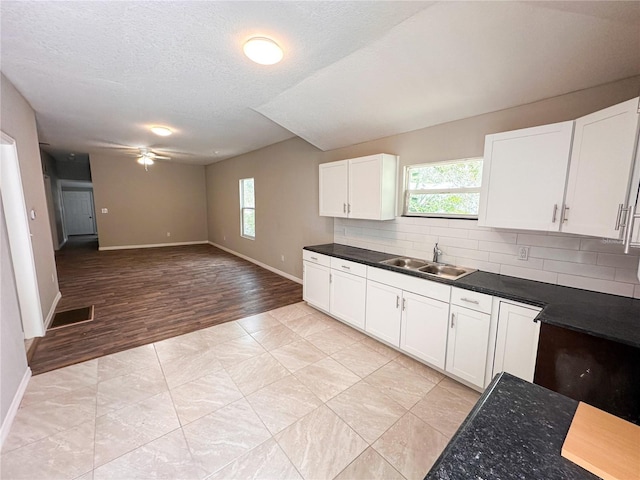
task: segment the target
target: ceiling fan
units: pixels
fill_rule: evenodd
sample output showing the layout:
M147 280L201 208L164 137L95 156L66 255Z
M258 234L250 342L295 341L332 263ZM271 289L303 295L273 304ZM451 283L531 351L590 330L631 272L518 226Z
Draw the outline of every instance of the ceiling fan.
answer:
M137 162L145 167L145 171L148 171L148 166L153 165L155 160L170 160L171 157L156 154L156 153L151 150L147 148L140 148Z

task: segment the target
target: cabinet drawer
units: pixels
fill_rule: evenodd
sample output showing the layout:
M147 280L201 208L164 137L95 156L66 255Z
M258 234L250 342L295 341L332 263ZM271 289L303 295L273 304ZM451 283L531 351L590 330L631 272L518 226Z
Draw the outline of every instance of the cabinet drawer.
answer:
M350 273L362 277L366 277L366 272L367 266L362 264L340 259L335 257L330 257L330 265L332 269L338 270L346 273Z
M373 267L367 267L367 278L371 280L398 288L410 292L449 303L451 287L447 285L429 280Z
M306 250L303 250L303 260L307 261L328 267L332 266L331 265L331 257Z
M457 305L484 313L491 313L493 296L488 295L454 287L452 287L451 298L451 304Z

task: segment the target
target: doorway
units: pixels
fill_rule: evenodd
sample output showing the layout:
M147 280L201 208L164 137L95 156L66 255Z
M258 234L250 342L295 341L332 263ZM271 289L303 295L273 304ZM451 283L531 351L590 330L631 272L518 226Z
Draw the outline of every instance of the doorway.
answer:
M64 216L63 217L65 231L67 235L96 235L96 228L94 208L93 191L89 190L63 189L62 191Z

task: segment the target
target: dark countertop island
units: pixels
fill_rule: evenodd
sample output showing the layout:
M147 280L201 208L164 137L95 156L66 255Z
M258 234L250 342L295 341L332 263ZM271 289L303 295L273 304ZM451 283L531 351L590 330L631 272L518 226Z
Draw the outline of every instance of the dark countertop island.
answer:
M304 247L306 250L430 280L540 307L543 309L536 319L543 322L640 348L640 299L635 299L556 285L479 271L454 281L436 277L419 272L381 264L378 262L399 256L340 244L325 244Z
M566 480L599 478L561 456L561 448L576 410L578 402L534 384L524 381L506 373L500 373L491 383L426 476L424 480L445 479L523 479Z

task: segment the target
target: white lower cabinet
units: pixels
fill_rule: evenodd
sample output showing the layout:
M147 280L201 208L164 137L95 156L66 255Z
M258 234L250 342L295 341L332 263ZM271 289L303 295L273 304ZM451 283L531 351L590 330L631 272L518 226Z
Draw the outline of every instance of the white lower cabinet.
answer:
M366 316L365 331L373 336L378 338L396 347L400 347L400 337L402 310L401 312L402 290L387 285L372 281L367 281L366 310Z
M330 305L330 268L325 266L307 261L303 261L303 299L309 303L325 311L329 311Z
M364 329L365 317L366 287L366 266L359 264L312 252L303 249L303 299L310 304L360 329Z
M332 268L330 282L330 306L329 310L331 314L361 329L365 329L365 308L367 283L366 279L352 274L334 270Z
M490 320L491 315L455 305L451 305L450 309L449 328L446 361L446 371L474 385L483 388L487 358L487 353L489 340Z
M537 353L540 326L540 322L534 322L534 318L538 315L539 309L527 308L511 304L507 302L500 302L496 345L493 369L494 376L500 372L507 372L527 381L533 382Z
M402 316L400 348L414 356L444 370L447 343L449 303L406 292L403 292L402 305L403 309Z

